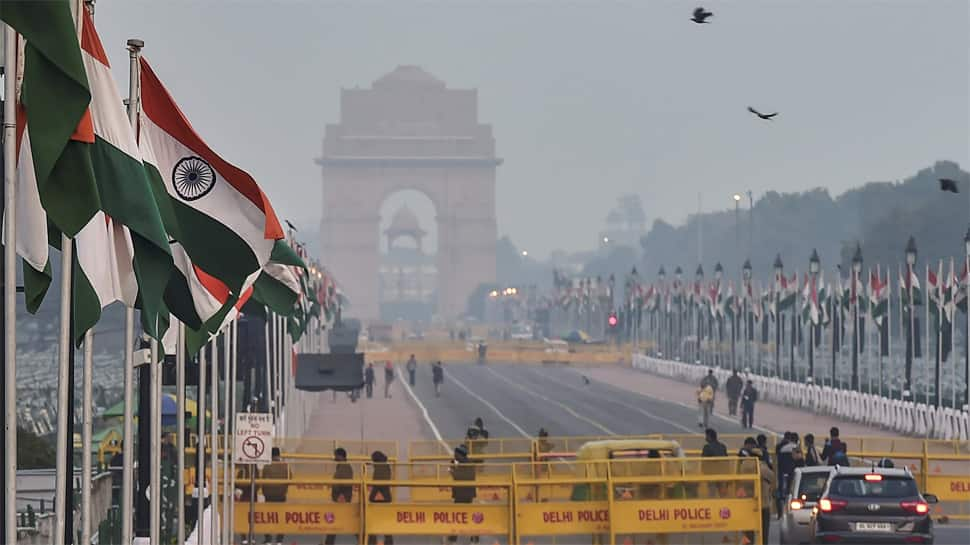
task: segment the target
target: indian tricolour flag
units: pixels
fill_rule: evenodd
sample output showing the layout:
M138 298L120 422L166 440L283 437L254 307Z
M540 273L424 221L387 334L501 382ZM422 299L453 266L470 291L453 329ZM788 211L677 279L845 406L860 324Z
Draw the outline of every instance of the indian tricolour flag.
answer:
M143 57L140 62L141 106L139 145L151 147L151 157L145 155L146 168L159 194L163 188L169 199L171 217L165 222L170 237L180 243L194 265L225 284L236 299L250 287L271 256L276 240L284 238L284 234L269 200L251 176L220 157L198 135L147 62Z
M270 308L273 312L285 316L289 316L295 312L297 303L302 292L301 284L298 274L305 272L306 267L303 261L286 241L278 240L276 244L270 261L264 267L254 285L253 299Z
M76 236L77 261L74 298L76 331L82 333L98 321L102 309L113 302L120 301L131 307L140 302L143 327L152 336L159 336L157 319L162 312L164 291L173 270L173 262L160 212L148 180L135 137L111 72L107 57L88 11L84 10L81 42L82 56L92 95L90 107L95 139L90 152L101 203L101 208Z

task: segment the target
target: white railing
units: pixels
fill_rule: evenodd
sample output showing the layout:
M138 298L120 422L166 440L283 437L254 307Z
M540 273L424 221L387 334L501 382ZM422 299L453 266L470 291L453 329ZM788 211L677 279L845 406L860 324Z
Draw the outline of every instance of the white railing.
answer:
M906 401L812 384L802 384L771 377L749 375L744 378L753 380L759 391L760 400L788 406L885 429L908 435L938 439L966 441L970 438L970 413L949 408L938 408L921 403ZM635 369L697 385L709 369L705 366L667 360L634 354L632 364ZM727 370L715 368L714 372L720 383L724 384L730 374Z

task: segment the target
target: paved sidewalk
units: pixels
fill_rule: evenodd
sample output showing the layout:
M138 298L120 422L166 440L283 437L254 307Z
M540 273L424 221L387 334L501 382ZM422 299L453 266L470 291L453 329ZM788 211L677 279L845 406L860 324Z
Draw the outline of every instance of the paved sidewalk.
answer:
M754 425L780 434L788 430L800 433L813 432L818 437L826 437L831 426L838 426L843 437L877 436L894 437L906 437L896 433L823 415L819 415L767 402L757 402L754 414ZM593 379L621 388L637 392L644 395L696 408L696 386L668 378L629 368L616 366L586 367L583 372ZM718 392L714 415L734 419L738 417L728 417L727 396L723 393L723 384Z

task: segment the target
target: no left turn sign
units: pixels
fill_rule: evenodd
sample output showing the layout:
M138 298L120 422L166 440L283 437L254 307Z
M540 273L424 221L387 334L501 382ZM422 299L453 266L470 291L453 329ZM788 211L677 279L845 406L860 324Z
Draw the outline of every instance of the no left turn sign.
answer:
M268 413L237 413L234 431L234 459L237 464L270 464L274 432L273 428L272 415Z

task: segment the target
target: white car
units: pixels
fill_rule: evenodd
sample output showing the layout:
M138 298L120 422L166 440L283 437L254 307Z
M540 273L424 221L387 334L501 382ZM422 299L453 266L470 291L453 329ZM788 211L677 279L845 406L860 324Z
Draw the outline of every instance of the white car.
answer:
M828 481L832 468L831 466L809 466L796 468L792 481L790 490L785 502L780 523L781 541L782 545L792 545L812 543L812 536L810 522L812 510L815 506Z

